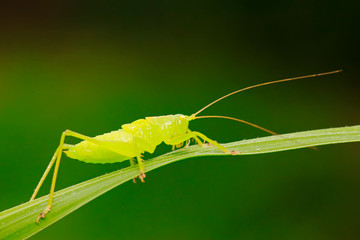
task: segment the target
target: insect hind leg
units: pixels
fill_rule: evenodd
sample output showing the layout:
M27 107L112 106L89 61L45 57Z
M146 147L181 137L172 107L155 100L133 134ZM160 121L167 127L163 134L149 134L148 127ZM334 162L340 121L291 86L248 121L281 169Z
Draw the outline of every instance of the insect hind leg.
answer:
M50 162L45 171L34 191L34 192L29 201L30 201L34 200L43 183L51 169L54 164L56 159L59 152L59 147L58 147L55 152L53 156L50 161Z
M34 200L47 176L54 164L57 157L59 153L59 147L58 147L55 152L48 165L39 182L34 191L34 192L29 201L30 201ZM63 144L63 150L67 149L73 145Z
M45 209L41 212L36 220L37 224L38 223L41 218L45 218L46 215L51 209L53 201L53 197L56 183L57 177L58 172L60 164L62 152L63 151L65 138L67 134L67 129L66 131L62 133L59 146L57 149L56 153L54 155L56 159L55 162L55 166L52 181L51 186L48 203Z
M41 212L36 220L37 224L41 218L45 218L45 215L51 210L55 188L57 177L61 159L62 151L71 147L71 145L63 143L65 142L65 137L67 136L71 136L79 139L88 141L93 143L102 147L104 147L112 151L114 151L114 149L110 148L105 144L101 141L95 139L75 132L70 130L65 130L62 134L61 136L60 143L53 157L43 175L37 187L34 192L33 197L29 200L33 200L36 196L36 195L42 184L49 172L54 163L55 163L55 167L53 175L49 197L48 203L45 209Z

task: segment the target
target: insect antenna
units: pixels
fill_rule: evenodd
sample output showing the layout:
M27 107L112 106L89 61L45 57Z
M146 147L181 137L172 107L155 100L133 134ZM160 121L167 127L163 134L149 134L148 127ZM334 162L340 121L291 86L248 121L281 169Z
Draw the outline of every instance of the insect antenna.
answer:
M334 71L322 73L314 74L303 76L291 78L284 79L267 82L243 88L230 93L221 97L210 103L191 116L194 117L209 107L218 102L230 96L243 91L254 88L266 85L268 85L276 83L284 82L301 79L308 78L316 77L326 75L333 74L343 71L341 70L336 70Z
M251 126L259 129L266 132L271 134L274 135L278 135L278 134L272 131L250 122L244 120L231 117L225 116L211 115L213 116L203 116L195 117L195 119L210 118L216 118L227 119L237 121L243 123L244 123Z
M297 144L303 145L305 145L300 142L282 136L277 133L274 132L270 130L255 124L244 120L231 117L226 116L210 115L208 116L203 116L195 117L194 119L212 118L214 118L227 119L237 121L243 123L244 123L251 126L259 129L266 132L279 137L293 142ZM316 150L319 148L313 147L307 147L314 150Z

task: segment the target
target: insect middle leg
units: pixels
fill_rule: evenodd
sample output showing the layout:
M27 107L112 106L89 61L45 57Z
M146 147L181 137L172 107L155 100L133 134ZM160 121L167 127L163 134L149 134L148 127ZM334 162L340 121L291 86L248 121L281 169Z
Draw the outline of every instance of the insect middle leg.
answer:
M139 155L135 158L137 158L138 164L140 171L139 176L138 176L142 183L143 181L143 183L146 181L144 180L146 176L145 171L144 162L142 161L144 161L141 157L141 155ZM131 166L135 166L135 159L131 158L130 161ZM137 183L136 180L136 178L133 178L133 183Z
M145 168L143 160L139 154L137 157L137 159L140 171L139 178L141 181L142 182L144 183L146 181L144 180L146 176L145 172Z
M131 166L135 166L135 160L132 158L130 158L129 162L130 160L130 164ZM136 183L136 178L133 178L133 183Z

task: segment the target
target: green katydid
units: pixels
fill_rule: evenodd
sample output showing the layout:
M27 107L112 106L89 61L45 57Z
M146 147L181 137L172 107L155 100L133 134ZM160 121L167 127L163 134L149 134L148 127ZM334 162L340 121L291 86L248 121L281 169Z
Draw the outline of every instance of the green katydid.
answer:
M122 125L121 129L107 133L94 137L89 137L70 130L66 130L61 134L60 143L44 173L35 189L30 201L34 200L45 179L53 166L55 164L51 187L47 206L39 215L36 220L37 223L51 210L56 181L62 153L64 152L68 157L89 163L108 163L121 162L129 160L131 165L135 165L135 157L140 170L139 179L144 183L145 173L145 165L141 156L145 152L153 153L158 145L164 142L165 144L180 148L185 142L185 146L189 145L192 139L201 146L206 142L224 152L234 155L242 154L240 152L232 151L227 149L220 144L199 132L191 131L188 126L190 121L203 118L220 118L238 121L249 125L274 135L278 135L276 133L252 123L240 119L223 116L196 116L201 112L216 103L234 94L253 88L271 84L337 73L342 70L338 70L329 72L267 82L247 87L230 93L217 99L190 116L181 114L151 117L137 120L131 123ZM80 143L73 145L65 144L65 136L70 136L82 140Z

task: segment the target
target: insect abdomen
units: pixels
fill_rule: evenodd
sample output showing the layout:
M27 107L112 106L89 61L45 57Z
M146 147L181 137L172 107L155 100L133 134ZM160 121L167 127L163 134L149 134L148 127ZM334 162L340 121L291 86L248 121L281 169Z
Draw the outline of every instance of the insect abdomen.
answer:
M136 152L135 147L133 143L133 135L129 133L122 129L101 135L99 135L93 138L101 141L106 144L108 148L101 147L93 143L87 141L83 141L73 146L66 151L65 152L68 157L82 161L92 163L108 163L121 162L129 159L136 156ZM111 151L109 148L115 149L116 151Z

